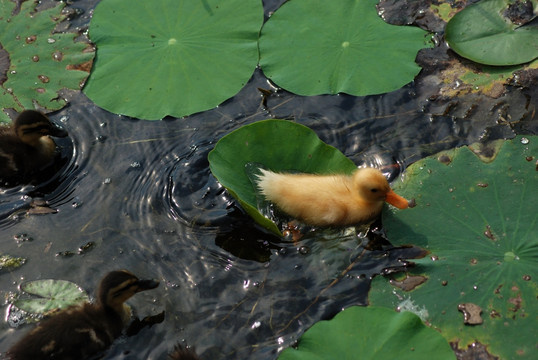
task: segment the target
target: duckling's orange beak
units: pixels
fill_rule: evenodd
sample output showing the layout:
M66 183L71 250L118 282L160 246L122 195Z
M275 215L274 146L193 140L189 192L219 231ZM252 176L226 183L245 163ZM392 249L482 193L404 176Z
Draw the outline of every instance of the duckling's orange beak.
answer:
M392 190L391 190L387 193L385 201L399 209L404 209L409 207L409 201L397 194Z

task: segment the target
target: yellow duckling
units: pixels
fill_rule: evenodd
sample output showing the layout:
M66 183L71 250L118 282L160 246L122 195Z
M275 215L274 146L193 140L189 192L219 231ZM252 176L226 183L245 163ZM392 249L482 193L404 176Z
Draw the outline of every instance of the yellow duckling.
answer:
M258 186L262 194L284 212L293 217L313 226L340 226L367 223L379 216L385 201L400 209L409 207L409 201L393 192L386 179L380 171L374 168L362 168L357 170L351 175L326 175L277 173L260 168L262 174L258 176Z
M55 153L56 145L50 136L61 137L65 137L68 135L66 131L60 127L54 124L44 115L38 111L32 110L25 110L16 118L10 126L0 126L0 184L5 183L18 183L30 181L31 177L52 163Z
M63 310L40 323L8 351L8 359L14 360L47 359L63 360L72 359L84 359L105 349L119 336L131 316L130 308L124 302L138 292L155 288L159 285L159 281L149 280L141 280L127 270L112 271L104 277L99 286L97 301L94 305L88 303Z

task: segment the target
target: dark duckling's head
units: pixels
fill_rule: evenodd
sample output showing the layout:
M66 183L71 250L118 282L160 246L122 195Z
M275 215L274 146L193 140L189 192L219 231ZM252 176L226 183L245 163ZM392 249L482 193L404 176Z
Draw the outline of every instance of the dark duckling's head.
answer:
M22 142L34 147L39 146L42 137L46 136L61 137L67 137L68 135L67 131L50 121L49 118L40 112L35 110L25 110L19 114L19 116L13 121L13 129L15 133Z
M42 176L43 171L54 163L56 152L56 144L50 136L59 137L67 137L67 131L51 122L48 117L38 111L32 110L25 110L14 120L10 126L0 126L0 186L11 186L19 184L34 182L37 178Z
M126 270L117 270L109 273L101 280L98 292L98 305L114 310L117 313L127 316L131 313L125 313L124 303L135 294L139 292L156 288L159 284L159 282L154 280L140 280L132 273Z

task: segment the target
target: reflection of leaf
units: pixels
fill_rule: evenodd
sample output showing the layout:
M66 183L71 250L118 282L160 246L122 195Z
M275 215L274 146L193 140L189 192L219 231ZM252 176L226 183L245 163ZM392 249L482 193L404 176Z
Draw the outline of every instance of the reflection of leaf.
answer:
M470 5L453 17L446 26L446 41L455 52L462 56L479 63L490 65L514 65L528 62L538 57L538 26L525 26L521 27L502 17L502 12L508 4L508 0L487 0Z
M312 326L300 339L297 349L289 348L283 351L278 360L368 359L454 359L455 356L446 340L433 329L425 326L417 316L407 311L399 313L389 309L378 307L361 307L355 306L342 311L329 321L321 321Z
M65 3L60 2L55 7L40 11L34 11L37 1L28 1L22 2L20 12L12 15L17 3L10 1L0 1L0 44L5 50L4 54L9 60L4 65L9 69L0 69L0 73L6 72L7 78L3 83L0 75L0 109L11 108L21 111L26 108L34 108L34 102L38 102L39 106L51 110L55 110L64 106L65 101L58 97L58 91L64 88L79 89L83 81L88 75L88 69L94 56L94 52L84 51L88 44L73 41L77 34L63 33L53 33L55 26L63 19L60 15ZM0 122L9 122L10 120L4 112L0 110Z
M421 160L407 169L406 181L394 189L403 195L417 198L417 207L410 212L385 211L383 222L390 241L395 245L412 243L430 251L432 256L414 261L419 265L410 271L412 275L424 275L429 279L413 291L405 292L391 286L381 278L374 280L370 294L371 304L395 306L404 299L411 299L418 307L425 307L429 314L428 321L451 341L458 342L461 349L476 340L488 346L493 353L504 358L530 358L535 351L536 339L535 335L537 304L536 268L538 264L538 213L536 209L536 190L538 186L538 172L535 165L538 154L538 137L532 136L505 142L492 162L484 163L465 146L441 155ZM464 325L463 314L458 311L458 305L470 303L482 308L483 324L474 326Z
M212 108L236 94L250 78L257 63L257 37L264 18L262 4L260 0L206 0L202 1L180 0L140 1L124 0L107 0L99 3L95 9L89 31L91 39L97 46L98 57L84 92L98 105L110 111L144 119L159 119L169 115L180 117Z
M300 95L309 95L347 93L353 95L364 95L384 93L395 90L410 82L421 69L414 61L418 50L425 47L425 32L417 27L388 25L378 15L376 9L377 0L340 0L337 7L332 1L320 0L295 0L284 3L269 19L264 26L260 38L260 64L265 74L279 86Z
M331 173L350 173L357 168L354 163L333 147L322 142L312 130L302 125L287 120L264 120L240 128L222 138L208 156L211 171L223 186L238 200L245 210L256 222L275 233L280 235L280 231L272 221L264 217L257 209L256 191L246 171L245 166L254 163L260 164L269 170L278 171L293 171L324 174Z
M36 280L23 283L20 287L22 291L29 294L38 296L38 298L19 298L13 303L16 307L27 312L37 314L44 314L52 310L65 308L69 306L88 301L88 297L84 291L77 285L71 282L63 280L46 279L44 280Z

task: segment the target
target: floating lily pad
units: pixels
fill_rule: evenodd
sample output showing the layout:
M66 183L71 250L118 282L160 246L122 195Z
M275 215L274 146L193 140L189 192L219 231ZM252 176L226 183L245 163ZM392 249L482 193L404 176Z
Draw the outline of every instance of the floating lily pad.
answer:
M377 0L340 0L336 6L333 1L315 0L296 0L286 2L271 16L262 29L259 42L261 67L265 74L279 86L300 95L311 95L345 93L353 95L361 95L380 94L398 89L411 81L421 68L414 61L418 50L427 46L427 33L419 28L408 26L396 26L385 23L378 15L376 9Z
M278 358L280 360L314 360L337 359L374 359L378 360L389 359L455 359L455 355L446 340L435 330L424 325L419 317L409 312L396 312L390 309L379 307L363 307L353 306L339 313L331 321L320 321L307 330L299 341L297 349L289 348L284 350Z
M27 294L35 295L38 297L20 297L13 303L16 307L27 312L35 314L44 314L52 310L61 309L88 301L89 299L84 290L74 283L63 280L46 279L42 280L29 281L21 284L20 289Z
M538 57L538 26L522 26L513 23L503 15L509 3L509 0L487 0L470 5L458 13L447 23L445 37L447 42L454 51L464 57L476 62L488 65L514 65L528 62Z
M34 109L36 102L40 107L50 110L56 110L62 108L66 103L57 93L64 88L79 90L88 74L95 53L88 50L88 44L73 41L78 34L53 32L57 24L66 18L60 15L65 3L59 2L55 7L41 11L34 11L38 1L30 1L20 2L20 12L13 14L17 4L11 1L0 1L0 44L3 49L0 54L0 86L0 109L10 108L20 111L27 108ZM9 122L10 118L0 110L0 122Z
M112 112L150 120L160 119L168 115L179 117L213 108L234 95L243 87L252 75L258 60L257 45L258 33L263 21L263 10L261 0L206 0L202 1L182 0L143 1L121 0L107 0L99 3L95 9L89 30L90 38L97 46L97 58L84 92L99 106Z
M538 266L538 213L536 209L536 190L538 186L538 136L528 136L506 141L494 156L488 156L488 162L481 161L467 146L418 161L407 169L405 181L394 188L402 196L416 197L417 207L411 212L396 212L385 210L383 220L390 242L395 245L414 244L432 252L425 258L414 261L419 265L411 270L407 276L424 276L428 280L407 292L392 286L384 278L375 278L370 293L370 304L398 307L403 301L410 301L418 308L427 311L427 320L450 341L463 348L476 341L486 345L493 355L506 359L515 358L533 358L536 353L536 316L538 312L536 270ZM474 312L476 325L469 325Z
M272 221L261 214L257 207L256 189L251 181L246 167L250 164L258 164L271 171L290 171L325 174L332 173L350 173L357 169L356 165L337 149L322 142L312 130L305 126L286 120L263 120L240 128L221 138L208 156L210 168L213 174L217 179L239 202L247 213L259 224L278 235L281 235L280 230Z

